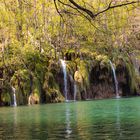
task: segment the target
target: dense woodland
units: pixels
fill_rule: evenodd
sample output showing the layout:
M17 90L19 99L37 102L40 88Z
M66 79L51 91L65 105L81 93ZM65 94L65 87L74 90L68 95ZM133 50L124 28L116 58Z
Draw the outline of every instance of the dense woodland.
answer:
M125 0L117 1L119 0L64 0L0 0L0 105L8 105L12 104L13 88L15 89L17 101L17 105L24 105L30 103L28 102L29 96L31 99L31 104L40 103L61 102L65 100L64 96L63 81L63 74L60 59L65 59L67 66L67 75L68 83L67 90L69 99L73 99L74 85L75 83L77 87L77 100L84 100L87 98L93 99L115 97L114 82L111 69L109 62L111 60L116 70L119 87L119 92L120 96L131 96L140 94L139 88L140 82L139 72L140 60L140 54L139 50L140 46L140 18L139 14L140 10L140 5L139 1Z

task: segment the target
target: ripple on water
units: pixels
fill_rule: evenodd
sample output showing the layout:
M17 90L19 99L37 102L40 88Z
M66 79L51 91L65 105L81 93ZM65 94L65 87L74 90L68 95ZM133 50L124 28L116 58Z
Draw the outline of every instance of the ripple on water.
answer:
M29 107L19 107L15 109L13 108L0 109L0 139L19 140L43 139L56 140L60 140L67 139L71 140L104 139L111 139L115 140L122 139L134 139L136 140L140 138L140 98L128 98L130 99L112 100L89 101L85 102L69 103L48 105Z

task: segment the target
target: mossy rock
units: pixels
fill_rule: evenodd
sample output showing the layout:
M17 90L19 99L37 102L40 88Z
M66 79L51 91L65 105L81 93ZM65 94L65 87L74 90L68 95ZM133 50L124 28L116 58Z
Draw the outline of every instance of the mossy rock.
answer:
M54 103L63 102L65 100L63 96L62 95L59 90L53 89L49 88L51 89L48 89L47 94L48 100L47 98L48 102Z
M39 98L38 94L31 94L28 99L28 104L30 105L35 104L39 104Z
M2 97L2 101L5 103L10 105L11 99L10 95L8 94L10 93L4 93L0 96Z
M81 83L82 84L83 83L83 79L81 74L80 71L76 71L74 74L74 79L77 83Z
M67 61L67 73L73 75L77 68L76 62L74 61Z
M95 59L95 60L100 62L101 61L107 62L108 61L108 57L106 55L100 54L101 55L97 55Z

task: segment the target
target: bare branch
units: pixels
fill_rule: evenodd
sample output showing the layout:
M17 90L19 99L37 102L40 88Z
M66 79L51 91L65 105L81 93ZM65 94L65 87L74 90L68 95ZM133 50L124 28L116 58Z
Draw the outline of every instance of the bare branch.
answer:
M63 17L60 12L57 6L56 1L57 0L54 0L54 4L57 12L60 16L60 17L64 18Z
M96 13L95 13L92 11L80 5L76 2L73 0L69 0L70 4L65 3L60 0L57 1L59 2L63 5L71 8L77 11L83 15L83 13L86 18L88 17L86 15L90 16L87 18L91 18L92 20L96 19L94 18L101 14L108 11L108 10L120 7L131 5L135 4L140 2L140 0L128 2L129 1L124 2L120 4L112 5L112 2L114 1L111 0L107 7L107 8L104 9ZM56 9L58 12L58 9L56 6L57 9ZM57 0L53 0L55 1Z
M111 6L112 2L110 2L107 8L95 14L95 16L97 16L111 9L125 6L130 5L132 5L136 3L139 3L140 1L138 0L139 1L134 1L120 4Z
M92 19L95 17L94 13L91 11L83 7L78 4L73 0L69 0L70 2L71 3L77 8L82 11L89 15Z

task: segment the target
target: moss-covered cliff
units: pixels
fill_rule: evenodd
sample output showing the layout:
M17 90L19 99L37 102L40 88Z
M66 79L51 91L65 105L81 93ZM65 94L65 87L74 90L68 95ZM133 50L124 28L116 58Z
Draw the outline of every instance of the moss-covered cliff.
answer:
M65 101L64 84L64 74L62 68L61 63L59 59L50 58L45 56L45 54L38 54L37 52L25 58L26 60L21 61L19 67L9 65L7 66L1 66L0 73L1 78L0 97L0 105L8 105L13 104L13 94L12 87L16 88L16 97L18 106L19 105L34 104L43 103L52 103L63 102ZM87 53L75 54L74 52L70 52L65 54L65 60L67 72L67 96L68 100L74 100L75 97L77 101L78 100L98 99L105 98L111 98L116 96L115 85L114 79L111 66L109 62L112 58L104 54L92 53ZM139 82L140 84L139 75L139 71L136 72L136 69L132 57L128 56L119 55L111 60L114 66L118 82L119 95L123 97L124 96L132 96L139 95ZM8 78L3 81L5 75L9 75L6 77Z

